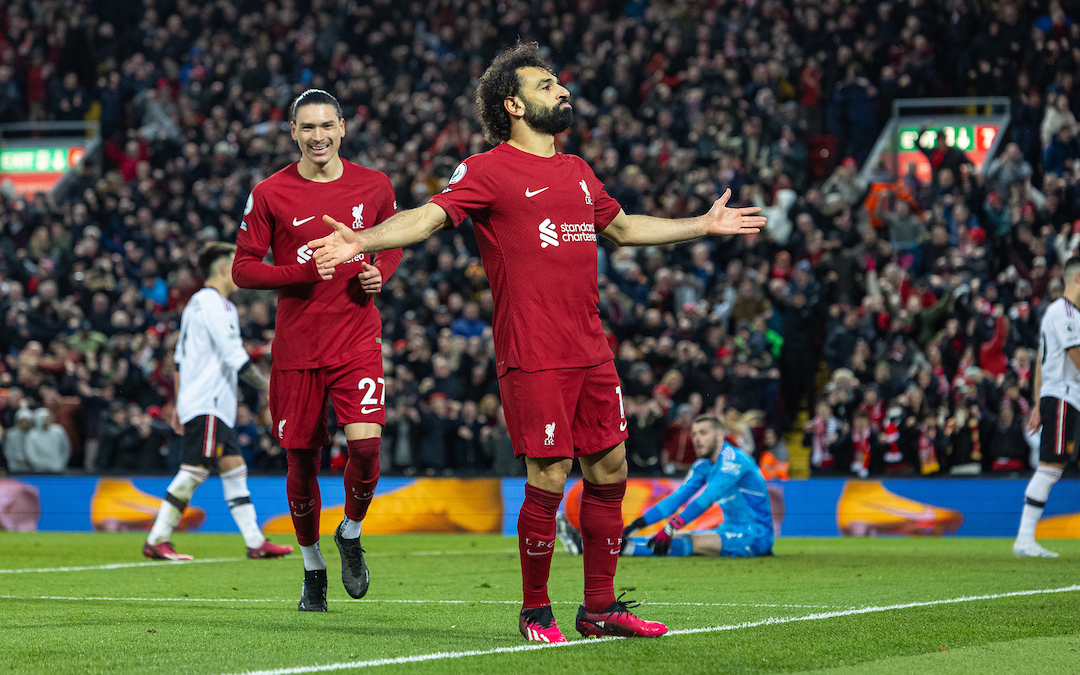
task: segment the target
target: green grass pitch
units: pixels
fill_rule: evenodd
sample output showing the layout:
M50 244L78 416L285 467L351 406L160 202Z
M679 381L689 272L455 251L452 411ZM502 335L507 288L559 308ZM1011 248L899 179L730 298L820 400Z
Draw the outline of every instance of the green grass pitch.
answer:
M298 553L283 560L246 560L239 535L177 534L177 549L197 556L197 563L179 564L143 561L139 534L0 534L0 673L193 673L211 675L252 672L503 673L816 673L889 674L1078 673L1080 664L1080 541L1045 541L1062 556L1055 560L1012 558L1009 541L1001 539L780 539L773 559L621 559L615 588L640 602L639 615L666 622L673 633L658 639L581 640L572 625L582 588L581 559L555 553L550 584L556 618L571 644L531 647L516 631L520 585L516 540L495 536L429 535L365 537L372 587L365 600L350 600L340 585L338 555L330 536L321 543L329 565L329 613L303 615L296 610L303 568Z

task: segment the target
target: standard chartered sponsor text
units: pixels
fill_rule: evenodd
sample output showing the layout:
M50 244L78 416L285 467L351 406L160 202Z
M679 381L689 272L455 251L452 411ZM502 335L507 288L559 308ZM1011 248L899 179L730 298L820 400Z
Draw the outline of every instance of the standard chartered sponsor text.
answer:
M560 227L562 241L567 242L596 241L596 235L593 223L564 223Z

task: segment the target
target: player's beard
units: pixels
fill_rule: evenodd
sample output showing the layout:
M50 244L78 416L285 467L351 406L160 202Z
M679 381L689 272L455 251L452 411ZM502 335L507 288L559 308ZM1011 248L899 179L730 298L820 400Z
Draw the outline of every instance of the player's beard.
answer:
M524 120L529 127L536 132L553 136L567 130L573 121L574 113L572 107L563 107L564 100L560 100L553 108L548 109L533 104L526 99Z

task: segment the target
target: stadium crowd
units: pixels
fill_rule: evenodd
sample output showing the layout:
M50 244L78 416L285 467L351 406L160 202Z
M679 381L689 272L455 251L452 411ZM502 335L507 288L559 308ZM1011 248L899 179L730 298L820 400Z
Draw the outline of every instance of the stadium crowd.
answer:
M586 159L627 212L678 217L700 214L729 186L737 203L762 205L771 222L762 235L637 250L599 243L599 307L623 381L631 470L639 475L673 473L693 462L689 428L697 413L715 409L741 444L784 465L789 431L801 432L814 474L967 474L1030 469L1022 425L1028 412L1041 311L1061 290L1061 266L1080 246L1080 25L1071 21L1077 2L796 0L656 3L595 0L520 0L176 1L10 0L0 16L0 121L99 119L104 152L83 165L59 193L24 198L0 186L0 413L8 469L48 471L66 466L97 472L164 472L175 469L177 443L166 421L173 398L173 351L182 306L201 285L193 263L200 244L210 240L234 241L251 186L297 158L285 112L293 98L308 87L325 88L341 100L347 121L342 156L387 173L405 209L440 191L459 161L487 148L474 117L472 95L478 76L497 51L521 38L543 44L574 101L577 121L558 143ZM493 303L470 229L465 226L410 249L382 292L387 419L382 452L386 472L519 475L499 405L490 328ZM927 150L934 177L928 186L910 176L872 191L859 172L897 97L999 95L1011 97L1012 119L999 154L978 172L960 151ZM256 421L267 402L244 387L237 429L252 471L284 471L283 454ZM245 290L237 296L245 341L267 369L276 295ZM327 451L331 469L344 465L343 438Z

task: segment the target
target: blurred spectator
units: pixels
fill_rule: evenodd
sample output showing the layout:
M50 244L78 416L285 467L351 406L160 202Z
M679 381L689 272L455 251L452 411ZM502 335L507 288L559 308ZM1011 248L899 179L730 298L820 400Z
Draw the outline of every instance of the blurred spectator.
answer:
M666 432L666 421L657 400L641 396L624 397L628 436L626 443L626 451L629 464L636 471L652 475L658 474L663 467L661 463L661 450Z
M1032 165L1024 159L1019 147L1016 143L1009 143L1002 154L990 161L986 171L986 182L993 192L1004 195L1010 194L1013 187L1019 188L1023 186L1024 182L1030 180L1033 174Z
M420 413L419 432L420 436L417 466L431 474L437 471L453 468L453 459L450 454L452 440L457 430L457 426L451 416L451 408L446 395L441 392L435 392L430 397L426 409L422 408Z
M691 430L695 413L693 407L688 404L683 404L678 407L674 420L670 422L664 434L660 460L664 473L671 474L677 471L685 471L696 459L693 451Z
M464 305L463 315L452 322L451 327L453 334L468 338L481 337L486 329L490 329L489 325L480 319L480 307L478 302L469 302Z
M15 473L22 473L31 472L35 470L30 463L27 454L27 441L34 424L34 412L26 408L20 408L14 414L14 426L5 430L3 438L3 451L8 471Z
M991 470L995 472L1017 472L1029 470L1028 462L1029 448L1025 438L1022 421L1008 401L1003 401L999 411L990 444Z
M495 418L495 424L484 427L481 431L481 446L497 476L524 476L524 459L515 458L502 407L498 407Z
M34 413L34 426L26 433L25 444L25 459L30 471L37 473L61 473L66 469L71 456L71 443L66 431L58 424L54 423L52 413L46 408L39 408Z

